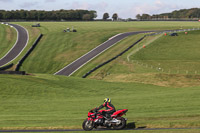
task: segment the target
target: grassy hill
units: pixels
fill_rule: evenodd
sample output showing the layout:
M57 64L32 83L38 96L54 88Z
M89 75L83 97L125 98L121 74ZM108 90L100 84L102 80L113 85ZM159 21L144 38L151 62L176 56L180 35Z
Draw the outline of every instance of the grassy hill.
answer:
M46 75L19 76L15 75L0 75L0 108L1 112L0 117L0 129L40 129L49 128L47 129L56 128L81 128L81 123L87 116L87 112L92 108L100 105L105 97L110 97L117 109L128 108L129 110L127 114L128 122L136 122L136 127L147 126L148 128L175 127L199 127L200 120L199 105L199 99L200 88L198 87L177 88L161 87L147 84L129 83L122 83L118 82L112 83L94 80L60 76Z
M10 27L10 26L5 25L1 24L0 25L0 59L10 50L15 43L15 42L17 38L17 33L15 29Z
M113 62L101 68L92 74L90 78L102 79L106 81L134 82L138 82L154 84L164 86L180 87L181 86L194 86L199 85L199 77L200 71L199 66L200 68L200 62L199 55L200 45L198 40L200 36L200 31L190 31L186 36L184 32L178 34L180 36L174 37L161 35L153 36L148 37L143 41L134 47L128 52L124 55ZM131 37L119 43L118 46L119 47L123 45L127 42L131 43ZM106 57L106 55L102 57L97 58L97 60ZM143 48L143 45L146 45L146 48ZM134 37L132 37L132 40L134 40Z
M44 22L40 23L42 27L38 28L31 28L40 30L40 32L44 34L44 36L39 44L33 52L29 57L24 63L21 70L25 70L32 73L47 73L52 74L56 72L82 55L88 52L88 51L102 43L114 35L123 32L135 31L144 30L159 30L170 29L189 28L196 27L200 26L200 23L190 22L156 22L157 24L154 22L113 22ZM79 32L75 33L65 33L62 31L68 27L70 28L74 27ZM30 27L32 23L19 23L26 27Z
M79 78L86 72L95 66L103 62L119 53L133 43L139 38L143 36L143 34L128 37L108 50L75 73L72 77L58 76L51 75L55 72L117 33L123 32L143 30L158 30L200 27L200 23L192 22L118 22L59 22L42 22L40 28L31 28L31 22L18 23L29 29L30 45L25 49L28 49L40 33L44 33L44 37L36 48L23 65L22 69L32 74L24 76L12 75L0 75L0 108L1 112L0 117L0 129L47 129L58 128L62 129L81 128L82 121L87 117L87 113L90 109L100 105L105 97L110 97L117 109L128 108L129 110L127 114L128 122L136 122L136 127L158 128L177 127L200 127L199 99L200 87L199 81L200 77L199 72L199 52L200 46L198 41L200 32L196 31L188 32L188 36L181 32L178 37L173 37L161 35L147 37L140 43L134 47L128 52L111 63L94 72L88 79L83 79ZM62 30L72 26L79 31L76 33L64 33ZM144 44L147 48L142 48ZM47 73L45 74L35 74L37 73Z

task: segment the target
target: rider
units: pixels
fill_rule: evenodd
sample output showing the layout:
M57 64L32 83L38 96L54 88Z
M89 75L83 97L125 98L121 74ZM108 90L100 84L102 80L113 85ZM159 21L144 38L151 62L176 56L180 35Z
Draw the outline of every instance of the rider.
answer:
M103 108L104 107L106 107L106 110L99 111L104 115L109 119L111 119L111 114L112 114L116 111L114 106L115 105L111 104L111 99L109 98L105 98L104 100L104 104L101 105L97 108L96 109L97 111Z

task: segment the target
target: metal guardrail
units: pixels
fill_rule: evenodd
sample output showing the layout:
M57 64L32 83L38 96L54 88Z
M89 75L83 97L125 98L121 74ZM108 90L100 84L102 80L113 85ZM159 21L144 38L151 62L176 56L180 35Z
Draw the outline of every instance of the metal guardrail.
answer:
M10 64L0 68L0 71L3 71L10 68L15 64L12 63Z
M13 74L22 75L26 75L26 72L24 71L0 71L0 74Z
M23 56L25 57L22 57L22 58L18 63L16 68L15 71L19 71L20 68L25 60L30 54L34 49L39 42L43 35L44 34L40 34L39 36L34 43L27 53Z

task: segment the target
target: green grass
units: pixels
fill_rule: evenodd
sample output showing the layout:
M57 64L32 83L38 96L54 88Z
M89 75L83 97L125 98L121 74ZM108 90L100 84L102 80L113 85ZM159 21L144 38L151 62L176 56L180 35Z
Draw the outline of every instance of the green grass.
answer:
M177 37L161 36L151 36L146 38L128 52L114 61L96 71L87 79L78 78L95 66L111 58L119 53L140 38L143 34L128 37L120 42L75 73L73 77L57 76L45 74L35 74L38 73L47 73L52 74L117 33L123 32L143 30L157 30L186 28L199 27L200 23L190 22L115 22L42 22L40 28L31 28L32 23L30 22L17 23L22 25L28 29L30 38L28 46L25 50L14 62L16 63L30 47L40 33L44 33L44 36L39 44L23 65L21 69L33 74L24 76L14 75L0 75L0 129L64 129L81 128L82 121L87 117L87 113L90 109L100 105L105 97L110 97L117 109L127 108L129 110L127 114L128 122L135 122L136 127L159 128L174 128L179 127L181 128L200 127L199 98L200 91L199 58L199 31L190 32L187 36L182 33ZM199 132L198 128L189 130L174 130L144 131L133 131L136 132ZM62 30L72 26L79 31L76 33L64 33ZM196 74L189 72L196 70ZM141 47L146 44L146 49ZM163 68L158 71L158 67ZM162 69L168 71L161 71Z
M41 22L42 27L38 28L44 36L39 44L34 51L24 63L21 70L25 70L31 73L45 73L52 74L56 72L82 55L86 53L97 46L105 41L114 35L124 32L136 31L145 30L158 30L173 29L188 28L199 27L200 24L195 22ZM79 32L75 33L65 33L62 31L68 27L74 27ZM19 24L28 26L30 27L32 23L19 23Z
M147 128L157 128L162 127L166 128L181 127L199 127L200 120L199 105L199 101L200 87L175 88L161 87L147 84L129 83L122 83L118 82L112 83L101 81L68 77L48 75L16 76L18 75L0 75L0 108L1 112L0 117L0 129L41 129L48 128L46 129L57 128L81 128L81 123L87 116L87 112L92 108L100 105L105 97L110 97L117 109L121 109L125 108L129 109L127 114L128 122L136 122L136 127L147 126Z
M170 69L177 72L177 70L181 70L196 71L194 70L199 71L200 63L199 51L200 49L200 42L198 41L200 37L200 31L193 31L186 35L184 33L180 33L178 37L163 36L149 45L147 48L139 50L141 51L136 53L130 58L133 60L139 61L146 63L149 65L157 66L155 65L159 64L160 68L161 68L169 70Z
M11 26L8 26L0 24L0 59L4 56L5 56L6 53L12 48L16 41L17 37L17 33L15 29L10 27Z
M199 84L198 80L200 72L200 64L199 55L200 45L198 40L200 36L200 31L192 31L186 36L182 31L178 37L174 37L161 35L147 37L140 43L135 46L125 54L116 60L101 68L93 73L89 78L102 79L108 81L117 82L115 81L124 82L136 82L152 84L164 86L179 87L195 86ZM134 42L135 37L133 36L124 40L118 44L119 48L122 45L127 42L130 46ZM101 58L107 58L103 54ZM146 45L146 48L143 48L143 45ZM102 60L99 62L103 62Z
M107 50L107 51L103 53L99 56L95 58L95 60L90 61L90 62L73 74L73 76L80 77L81 77L93 68L110 59L114 57L130 46L130 44L132 44L145 35L143 34L137 34L139 35L134 35L126 39L122 40L122 42L120 43L115 44L117 45L111 46L113 47ZM125 72L124 70L123 72Z

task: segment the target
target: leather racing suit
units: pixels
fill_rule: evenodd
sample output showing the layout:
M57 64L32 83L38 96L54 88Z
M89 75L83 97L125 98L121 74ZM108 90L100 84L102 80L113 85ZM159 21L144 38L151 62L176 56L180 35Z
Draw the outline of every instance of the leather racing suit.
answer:
M106 107L106 110L103 110L99 111L103 113L102 114L106 115L106 113L109 118L110 116L110 115L114 113L116 111L114 105L110 103L112 102L105 102L105 103L101 105L97 108L96 109L98 110L103 108Z

